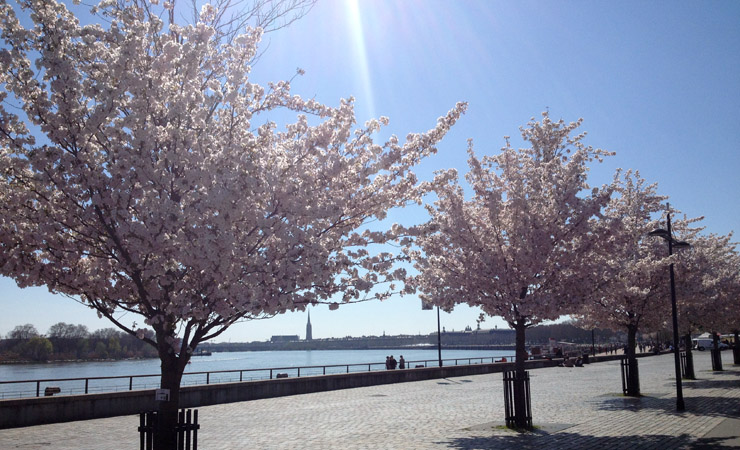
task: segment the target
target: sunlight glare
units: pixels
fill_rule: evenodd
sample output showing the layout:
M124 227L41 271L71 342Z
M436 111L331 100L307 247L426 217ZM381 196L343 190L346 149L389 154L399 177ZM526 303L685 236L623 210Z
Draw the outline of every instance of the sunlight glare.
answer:
M347 21L353 45L355 50L354 65L357 69L356 72L359 76L363 91L361 99L366 106L364 109L364 120L358 120L361 122L375 117L375 105L367 55L363 25L360 10L359 0L349 0L345 2L346 8Z

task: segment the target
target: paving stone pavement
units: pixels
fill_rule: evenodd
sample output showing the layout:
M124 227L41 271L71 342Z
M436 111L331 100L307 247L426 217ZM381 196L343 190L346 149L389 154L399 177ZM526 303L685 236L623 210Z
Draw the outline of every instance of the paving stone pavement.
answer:
M724 372L712 372L709 352L694 352L697 380L683 382L686 411L677 413L673 355L668 354L639 359L642 398L622 397L619 361L590 364L580 368L557 367L530 371L535 432L518 433L504 428L503 382L501 373L368 387L204 407L199 408L199 450L234 449L461 449L703 449L740 448L740 366L733 366L731 352L723 352ZM0 430L0 449L50 449L133 450L138 448L138 415L113 418Z

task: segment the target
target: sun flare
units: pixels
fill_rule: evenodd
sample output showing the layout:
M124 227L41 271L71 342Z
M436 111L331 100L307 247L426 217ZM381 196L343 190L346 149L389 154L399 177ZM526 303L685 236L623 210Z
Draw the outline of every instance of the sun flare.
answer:
M359 0L349 0L345 2L346 8L347 23L355 52L355 57L356 76L359 77L362 87L362 102L366 105L363 109L363 115L367 119L375 117L375 106L366 45L362 18Z

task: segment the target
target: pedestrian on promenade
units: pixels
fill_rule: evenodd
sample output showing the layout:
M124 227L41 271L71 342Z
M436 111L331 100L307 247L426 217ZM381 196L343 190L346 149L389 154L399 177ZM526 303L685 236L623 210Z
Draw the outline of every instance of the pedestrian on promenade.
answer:
M390 360L391 356L387 356L386 358L385 367L386 365L386 370L389 370L391 368L391 364Z
M405 361L403 355L400 355L399 360L399 369L405 369Z
M396 369L397 363L397 362L393 356L392 354L390 357L390 369L392 370Z

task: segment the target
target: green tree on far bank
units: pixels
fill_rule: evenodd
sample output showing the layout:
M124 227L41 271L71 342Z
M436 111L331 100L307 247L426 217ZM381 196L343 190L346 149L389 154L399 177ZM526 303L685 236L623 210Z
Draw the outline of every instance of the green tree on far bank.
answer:
M53 345L47 338L39 336L34 336L26 342L22 344L23 348L23 354L28 355L29 358L34 361L47 361L53 353Z
M60 322L51 326L45 335L41 335L33 324L18 325L8 334L6 339L0 339L0 362L51 361L141 358L156 357L156 352L139 339L112 328L101 329L90 333L85 325L76 325Z

